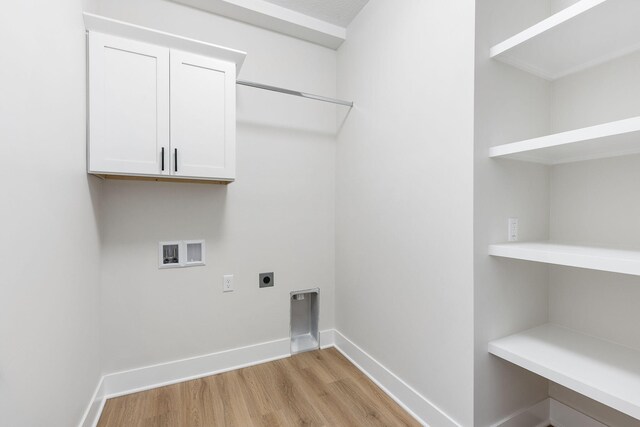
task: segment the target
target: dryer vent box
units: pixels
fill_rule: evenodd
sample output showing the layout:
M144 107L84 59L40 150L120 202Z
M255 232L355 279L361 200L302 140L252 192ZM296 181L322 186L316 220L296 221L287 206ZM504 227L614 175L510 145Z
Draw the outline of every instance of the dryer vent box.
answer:
M307 290L291 292L290 296L291 312L290 330L291 342L291 353L294 354L319 349L320 344L319 335L319 288Z

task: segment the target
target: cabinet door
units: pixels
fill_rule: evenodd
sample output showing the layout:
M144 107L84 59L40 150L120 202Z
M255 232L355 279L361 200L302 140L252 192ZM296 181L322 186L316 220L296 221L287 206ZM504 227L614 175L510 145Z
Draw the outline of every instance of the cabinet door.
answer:
M235 179L235 64L174 50L171 50L171 129L172 173L179 176L204 178Z
M125 39L92 32L89 36L89 94L90 98L89 172L149 175L169 174L169 49ZM166 163L161 158L164 151Z

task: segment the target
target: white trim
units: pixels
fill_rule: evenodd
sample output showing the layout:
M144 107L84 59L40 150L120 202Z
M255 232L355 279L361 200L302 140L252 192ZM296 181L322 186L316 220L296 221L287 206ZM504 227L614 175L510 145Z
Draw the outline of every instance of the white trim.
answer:
M104 377L101 377L99 380L95 390L78 426L79 427L95 427L98 422L106 401L104 394L104 390L103 386L104 382Z
M550 398L550 423L555 427L607 427L606 425L560 402Z
M550 399L547 398L529 407L525 408L519 410L498 422L491 425L491 427L547 427L550 423Z
M333 328L328 330L320 331L320 347L321 349L325 349L333 347L335 347L335 336L336 332Z
M205 355L182 359L105 375L104 380L105 398L111 398L174 384L217 374L289 357L289 339L286 338Z
M497 423L492 425L492 427L545 427L552 425L555 427L606 427L606 425L570 407L559 402L552 398L548 398L530 407L522 409L511 416Z
M461 426L459 424L426 398L396 375L335 329L335 345L338 350L398 404L424 426L429 426L425 420L429 420L430 425L436 426Z

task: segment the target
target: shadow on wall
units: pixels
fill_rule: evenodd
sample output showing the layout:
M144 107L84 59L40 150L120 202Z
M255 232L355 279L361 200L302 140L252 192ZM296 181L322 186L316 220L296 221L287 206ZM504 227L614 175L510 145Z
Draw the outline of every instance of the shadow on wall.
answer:
M104 180L100 178L89 174L86 174L87 185L91 201L95 222L97 229L97 234L100 241L102 241L104 237L103 229L102 224L100 221L100 213L103 181Z
M302 138L317 137L327 139L329 137L334 144L336 135L335 126L333 130L327 130L310 128L306 128L302 126L296 126L294 122L287 125L277 124L268 121L248 120L237 120L237 127L239 136L237 140L238 145L242 143L242 131L260 132L265 136L269 133L273 135L281 135L294 140L299 140Z
M238 91L237 104L237 125L244 125L257 126L276 129L281 132L302 132L315 135L336 138L337 120L348 113L349 108L345 106L338 106L324 102L300 98L284 94L269 92L253 88L245 88Z
M103 241L108 241L117 235L118 245L136 244L143 241L157 241L177 239L200 238L205 236L209 239L221 238L225 214L228 190L226 185L130 181L108 181L104 182L104 194L102 210L108 210L110 218L103 232ZM181 230L179 236L174 236L177 230ZM126 206L126 209L119 209L118 206ZM111 229L117 226L117 230Z

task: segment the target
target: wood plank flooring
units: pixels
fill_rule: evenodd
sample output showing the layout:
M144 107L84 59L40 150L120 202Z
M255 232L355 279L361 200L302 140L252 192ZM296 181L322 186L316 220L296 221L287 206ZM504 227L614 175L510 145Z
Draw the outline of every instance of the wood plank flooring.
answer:
M142 427L279 426L420 426L417 422L336 350L332 348L300 354L289 358L238 370L108 400L97 427Z

